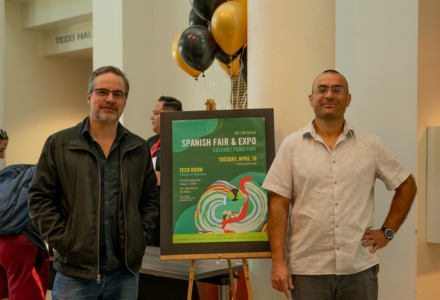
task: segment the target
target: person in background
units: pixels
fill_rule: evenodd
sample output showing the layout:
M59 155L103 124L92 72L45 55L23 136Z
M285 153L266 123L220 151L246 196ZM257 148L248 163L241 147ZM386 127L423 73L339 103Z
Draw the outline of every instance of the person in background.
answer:
M52 299L137 299L139 274L146 246L150 239L158 214L158 199L157 182L153 167L148 145L145 140L126 129L119 121L126 105L129 92L129 82L125 74L118 68L111 66L105 66L95 70L90 76L87 97L87 101L90 107L90 115L74 127L57 132L48 138L42 150L29 192L29 209L31 219L50 246L56 250L54 267L57 271L54 281L52 292Z
M160 145L160 113L164 111L182 111L182 103L175 98L167 96L161 96L158 101L154 104L153 111L151 118L152 122L152 129L156 134L148 139L147 142L150 147L151 151L151 155L157 178L157 185L159 192L160 190L161 181L160 174L160 162L161 158ZM159 217L156 224L152 237L148 245L151 246L160 247L160 208L159 210Z
M0 129L0 159L4 159L5 155L5 151L7 147L9 139L9 138L6 131L2 129Z
M49 280L49 254L45 242L32 223L29 223L19 234L5 235L0 235L0 299L45 299ZM4 153L7 147L9 138L5 130L0 129L0 158L4 159Z
M417 188L413 177L376 136L354 129L343 117L351 101L347 80L336 70L326 70L314 79L309 102L316 116L307 126L285 138L277 153L262 187L271 192L268 225L269 239L272 255L271 283L274 288L295 300L333 299L342 300L368 300L377 299L379 262L376 251L388 245L406 217L414 200ZM395 191L388 215L380 227L374 230L374 185L377 178L383 181L387 189Z

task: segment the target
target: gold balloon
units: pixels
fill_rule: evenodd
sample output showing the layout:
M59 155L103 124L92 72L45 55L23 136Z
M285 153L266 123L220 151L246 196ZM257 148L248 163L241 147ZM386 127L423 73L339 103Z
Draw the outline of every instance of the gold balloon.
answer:
M237 2L241 4L245 9L246 13L247 11L247 0L228 0L230 1Z
M181 35L182 34L178 34L174 39L172 45L172 55L174 60L179 67L188 74L193 77L196 78L201 74L201 72L192 68L184 62L182 58L181 57L178 47L178 42Z
M229 1L220 5L215 11L211 20L211 29L215 40L225 53L232 55L236 53L247 41L247 14L245 8L239 2Z
M240 72L240 56L231 62L233 63L225 64L221 62L222 61L217 60L218 63L226 73L228 75L231 77L237 76Z

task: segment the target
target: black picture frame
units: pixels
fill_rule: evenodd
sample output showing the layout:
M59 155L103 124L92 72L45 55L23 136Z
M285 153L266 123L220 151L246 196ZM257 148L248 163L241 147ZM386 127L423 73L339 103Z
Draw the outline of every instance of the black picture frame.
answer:
M274 129L274 118L273 109L248 109L244 110L222 110L200 111L170 112L161 112L161 197L160 201L161 213L160 223L161 229L161 247L160 251L162 259L167 259L167 256L196 256L205 255L205 258L214 257L221 257L227 254L239 253L243 254L247 253L248 257L266 257L270 250L269 241L259 242L260 241L247 242L226 242L179 244L173 244L173 176L172 172L173 160L172 146L173 140L173 136L172 127L173 121L184 120L214 119L237 118L264 118L265 128L266 175L275 156ZM264 255L259 256L259 252Z

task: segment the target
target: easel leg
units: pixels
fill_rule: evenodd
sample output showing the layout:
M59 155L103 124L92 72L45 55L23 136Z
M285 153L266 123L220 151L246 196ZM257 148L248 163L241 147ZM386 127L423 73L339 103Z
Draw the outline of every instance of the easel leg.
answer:
M231 261L232 260L228 259L228 266L230 281L231 288L232 290L233 300L237 300L236 295L236 291L234 278L232 268Z
M188 291L187 300L191 300L192 296L192 291L194 280L195 262L195 260L191 260L191 263L189 277L189 282Z
M249 272L247 263L246 259L242 259L242 261L243 269L245 274L245 278L248 294L248 298L249 300L253 300L253 298L251 286L249 276Z

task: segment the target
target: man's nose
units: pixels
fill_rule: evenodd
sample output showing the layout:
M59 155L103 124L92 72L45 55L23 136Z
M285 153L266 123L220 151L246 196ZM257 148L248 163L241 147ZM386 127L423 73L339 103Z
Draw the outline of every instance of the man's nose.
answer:
M106 98L106 101L115 101L114 95L112 91L108 91L108 94Z
M325 95L326 98L330 98L334 96L334 94L331 88L329 88Z

